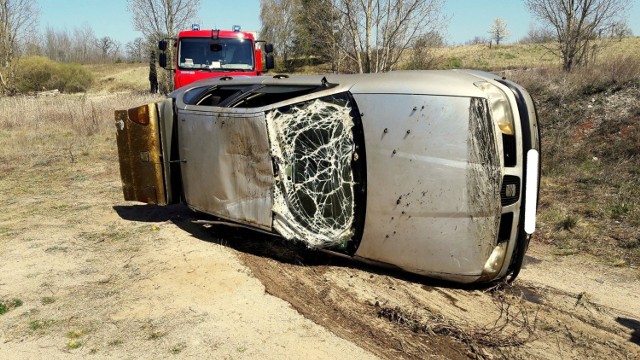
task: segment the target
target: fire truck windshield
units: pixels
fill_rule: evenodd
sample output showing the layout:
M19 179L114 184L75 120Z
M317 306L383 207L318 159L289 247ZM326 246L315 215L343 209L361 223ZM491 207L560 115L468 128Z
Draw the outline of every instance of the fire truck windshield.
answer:
M201 69L205 69L211 71L250 71L254 69L253 48L253 44L251 40L240 38L220 38L216 39L206 38L180 38L178 54L178 68L182 70Z

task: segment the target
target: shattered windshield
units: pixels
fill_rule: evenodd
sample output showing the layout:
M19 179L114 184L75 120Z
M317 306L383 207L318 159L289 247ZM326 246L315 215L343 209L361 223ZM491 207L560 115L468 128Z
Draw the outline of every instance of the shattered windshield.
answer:
M178 67L183 70L196 69L203 69L211 71L223 71L227 70L242 71L250 71L254 69L253 54L253 45L252 41L242 38L220 38L216 39L206 38L182 38L180 42L178 58L179 60Z

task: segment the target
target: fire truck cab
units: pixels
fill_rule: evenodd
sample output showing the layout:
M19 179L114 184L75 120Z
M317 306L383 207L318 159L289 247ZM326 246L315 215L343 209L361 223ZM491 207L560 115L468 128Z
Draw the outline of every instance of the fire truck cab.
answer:
M237 24L232 30L201 30L195 23L189 31L181 31L176 39L164 39L159 42L159 65L165 69L175 71L174 78L174 85L175 89L182 87L195 81L211 78L222 77L247 76L259 76L275 66L272 54L273 46L257 40L255 32L243 32ZM167 63L167 51L170 41L173 41L174 50L171 64ZM263 49L266 54L264 67L262 56Z

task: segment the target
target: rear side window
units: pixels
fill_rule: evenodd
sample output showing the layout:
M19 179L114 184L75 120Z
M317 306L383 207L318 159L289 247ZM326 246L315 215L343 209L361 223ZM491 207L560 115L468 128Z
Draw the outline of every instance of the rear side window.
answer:
M184 94L183 100L186 105L213 106L235 108L252 108L265 106L335 87L337 85L325 83L318 85L264 85L260 84L246 85L226 85L195 88L188 91Z
M233 86L218 86L194 88L188 91L184 94L183 100L186 105L213 106L219 106L222 102L235 95L242 92L243 89L248 89L252 88L245 85L237 85Z

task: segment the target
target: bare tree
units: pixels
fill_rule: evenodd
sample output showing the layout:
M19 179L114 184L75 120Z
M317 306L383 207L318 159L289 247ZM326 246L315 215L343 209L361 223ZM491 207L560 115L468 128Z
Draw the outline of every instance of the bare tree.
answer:
M73 53L73 62L82 63L84 64L92 62L99 62L101 53L96 44L98 43L98 39L93 30L87 23L81 26L74 28L72 38L73 47L72 45Z
M135 30L141 31L149 40L156 41L162 38L167 37L176 36L179 30L186 27L192 19L196 18L200 4L200 0L128 0L128 8L133 16L133 23Z
M412 47L416 40L433 31L441 28L443 21L441 11L444 0L332 0L333 11L338 15L336 20L339 31L344 32L346 40L335 43L355 65L355 71L362 73L388 71L394 69L399 62L406 50ZM326 26L323 30L333 32L335 27Z
M100 49L102 56L102 58L106 60L109 56L110 52L116 47L116 45L115 41L111 38L107 36L97 39L97 43L96 44L99 49Z
M33 24L37 22L38 10L33 1L29 0L0 0L0 66L6 67L11 61L17 49L18 39L24 35L27 30L34 28Z
M40 55L45 56L54 61L86 64L91 63L99 63L111 58L114 56L114 44L118 44L113 39L106 37L98 38L87 23L70 31L66 30L57 30L51 27L47 27L44 32L29 42L25 42L22 46L26 47L22 51L30 55Z
M554 29L557 45L557 49L552 49L554 53L562 58L564 71L570 72L576 66L584 64L597 49L596 40L599 30L609 28L613 24L621 21L630 6L630 1L626 0L525 0L529 11L545 25Z
M490 40L484 37L478 36L476 36L470 40L467 41L463 44L468 45L477 45L486 44L490 43Z
M620 41L624 38L626 37L633 36L633 32L625 22L618 22L612 24L610 30L610 36L617 39Z
M131 41L126 44L126 50L128 58L132 61L137 62L142 62L149 49L143 38L139 37Z
M547 28L538 27L531 25L526 35L518 41L525 44L529 43L530 44L536 44L549 43L554 41L554 32Z
M43 47L45 56L52 60L60 62L68 62L72 61L72 42L71 37L66 30L57 31L50 27L47 27L44 34L44 45Z
M445 46L445 42L442 36L438 32L434 32L418 38L417 38L413 45L409 59L406 65L406 69L433 69L441 59L439 56L435 55L433 49Z
M34 28L33 24L37 22L38 14L38 9L32 0L0 0L0 69L6 71L6 78L4 78L0 72L0 91L11 90L6 88L12 85L6 85L5 80L12 81L13 77L13 69L12 64L17 51L18 40L29 30Z
M490 34L491 38L495 43L498 46L502 40L506 38L510 35L505 21L499 17L495 19L488 32Z
M200 5L200 0L127 0L129 9L133 16L133 24L135 29L142 32L148 41L153 43L163 38L176 36L179 30L185 28L191 20L195 19ZM161 71L160 84L162 93L168 93L173 87L173 80L170 73L166 71ZM168 47L167 58L172 60L173 56L172 47Z

